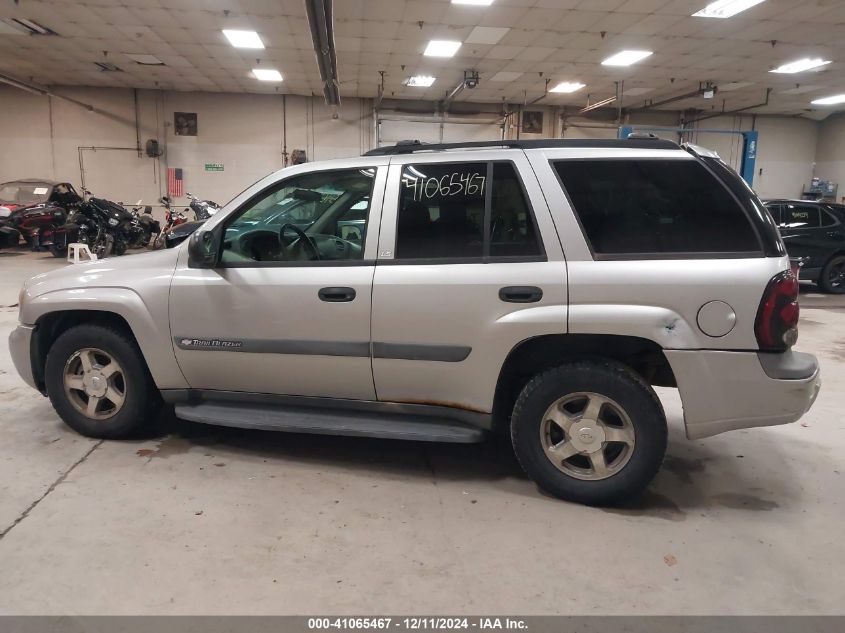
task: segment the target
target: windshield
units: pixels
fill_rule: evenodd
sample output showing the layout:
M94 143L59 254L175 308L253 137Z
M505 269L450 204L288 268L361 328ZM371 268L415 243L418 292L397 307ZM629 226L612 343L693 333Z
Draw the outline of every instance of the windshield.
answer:
M11 182L0 184L0 202L8 203L16 205L28 205L36 203L46 202L49 198L51 187L50 183L32 182Z

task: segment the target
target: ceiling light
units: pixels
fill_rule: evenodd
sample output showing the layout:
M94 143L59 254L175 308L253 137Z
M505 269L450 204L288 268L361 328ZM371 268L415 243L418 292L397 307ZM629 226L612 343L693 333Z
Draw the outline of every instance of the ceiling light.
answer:
M602 61L602 65L611 66L629 66L654 54L650 51L638 50L624 50Z
M0 23L12 28L3 28L2 32L11 34L20 33L31 35L58 35L55 31L34 21L22 18L1 18Z
M475 26L465 41L465 43L490 44L496 44L510 31L510 27L493 27Z
M763 2L765 0L718 0L708 5L703 9L691 15L694 17L720 18L729 18Z
M237 30L232 30L224 29L222 32L232 45L237 48L264 49L265 47L259 36L255 31Z
M492 4L494 0L451 0L452 4L474 5L477 6L488 6Z
M279 71L275 69L253 69L252 72L254 77L259 80L264 81L274 81L279 82L283 80L283 78Z
M452 57L461 46L461 42L454 41L434 40L430 40L423 54L427 56L446 57Z
M775 73L794 74L822 67L831 63L831 61L818 58L804 58L790 63L784 64L770 72Z
M833 96L819 99L810 102L814 105L835 105L845 103L845 94L841 94Z
M577 91L585 87L585 84L577 82L562 82L550 89L550 92L555 93L572 93Z
M125 53L126 57L134 61L138 64L143 65L166 65L162 61L153 55L145 54L131 54Z
M430 87L435 81L435 77L419 75L410 77L404 82L406 86L413 87Z
M497 82L510 82L514 81L523 75L524 73L521 72L505 71L498 72L490 78L490 81Z

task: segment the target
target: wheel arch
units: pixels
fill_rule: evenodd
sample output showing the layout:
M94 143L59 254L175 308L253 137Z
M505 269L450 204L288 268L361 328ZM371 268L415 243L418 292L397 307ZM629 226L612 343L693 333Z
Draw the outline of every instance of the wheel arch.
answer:
M501 367L495 389L493 412L493 431L501 431L507 428L510 414L521 390L532 376L567 361L592 358L611 359L625 364L653 386L677 387L677 383L668 360L661 346L652 340L633 336L605 334L549 334L523 340L512 348Z
M165 303L164 315L157 321L138 294L126 288L87 288L83 289L54 291L34 298L22 306L21 321L36 325L30 350L33 374L39 389L43 391L45 362L52 342L70 327L85 323L94 323L110 325L124 331L131 336L139 348L156 385L160 388L187 388L187 384L177 364L173 350Z

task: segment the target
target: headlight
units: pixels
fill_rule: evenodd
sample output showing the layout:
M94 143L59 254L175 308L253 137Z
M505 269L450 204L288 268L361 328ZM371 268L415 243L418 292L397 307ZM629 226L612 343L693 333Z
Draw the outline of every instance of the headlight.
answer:
M107 223L111 226L116 226L119 224L119 220L118 220L114 218L110 218Z

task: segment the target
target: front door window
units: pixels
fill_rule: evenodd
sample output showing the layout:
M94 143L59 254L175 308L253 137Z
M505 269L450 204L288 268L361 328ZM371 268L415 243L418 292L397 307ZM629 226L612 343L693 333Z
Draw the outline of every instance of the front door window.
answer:
M292 177L274 185L250 200L226 227L221 260L223 265L235 265L290 262L313 262L363 259L364 242L376 169L348 169L315 172Z

